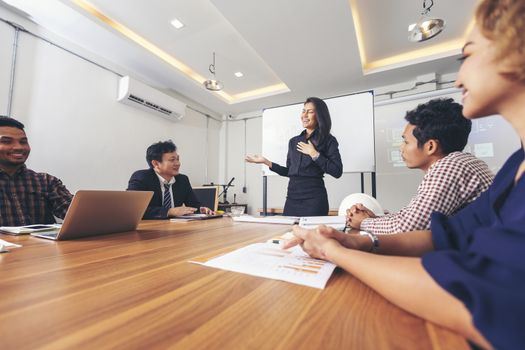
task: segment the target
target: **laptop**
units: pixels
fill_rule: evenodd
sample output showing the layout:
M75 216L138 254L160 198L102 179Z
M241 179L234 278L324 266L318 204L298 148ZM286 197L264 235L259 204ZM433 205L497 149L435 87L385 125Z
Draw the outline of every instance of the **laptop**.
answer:
M81 190L75 194L70 205L60 228L48 231L34 232L30 235L53 240L66 240L84 237L114 233L132 231L136 229L153 195L152 191L98 191Z

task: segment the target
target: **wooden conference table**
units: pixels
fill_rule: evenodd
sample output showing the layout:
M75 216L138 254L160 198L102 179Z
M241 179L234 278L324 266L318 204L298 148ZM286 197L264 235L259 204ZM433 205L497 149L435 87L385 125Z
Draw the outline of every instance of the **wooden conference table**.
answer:
M214 256L288 231L290 227L281 225L236 223L229 218L189 223L171 223L164 221L143 221L137 231L68 241L57 242L25 236L15 237L0 234L1 239L22 244L23 248L14 248L8 253L0 254L0 349L89 349L112 348L140 349L167 348L196 349L469 349L464 339L447 330L422 320L396 307L344 271L337 269L324 290L209 268L186 262L197 256Z

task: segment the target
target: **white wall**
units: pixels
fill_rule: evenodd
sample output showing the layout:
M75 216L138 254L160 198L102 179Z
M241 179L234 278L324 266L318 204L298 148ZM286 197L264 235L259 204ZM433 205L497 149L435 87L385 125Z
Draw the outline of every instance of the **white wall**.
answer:
M211 181L218 182L219 135L221 122L211 120L207 123L205 116L186 108L186 116L180 121L175 123L149 113L116 102L118 82L117 75L25 33L21 33L18 52L12 116L25 123L32 150L27 165L34 170L48 172L62 179L68 188L73 192L79 189L125 189L131 173L135 170L147 167L145 153L147 146L160 140L172 139L178 146L182 164L181 172L188 175L193 185L199 185ZM9 82L10 59L14 29L0 22L0 113L4 113ZM20 23L24 19L16 19Z
M8 97L9 86L10 78L11 55L12 51L10 47L13 41L14 31L7 25L0 23L0 115L4 115L7 113Z

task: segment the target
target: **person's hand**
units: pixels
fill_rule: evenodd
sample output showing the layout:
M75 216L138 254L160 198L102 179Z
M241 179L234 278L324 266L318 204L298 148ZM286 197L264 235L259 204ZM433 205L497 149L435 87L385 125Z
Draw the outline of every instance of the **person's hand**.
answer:
M200 213L208 215L215 215L215 212L210 209L211 208L204 207L200 207Z
M363 220L369 218L374 218L377 216L373 212L362 204L360 203L355 204L351 208L347 209L346 225L355 229L360 229Z
M368 247L363 248L362 243L364 242L359 242L359 235L353 234L348 234L337 230L331 227L327 227L321 224L317 229L324 228L320 232L325 238L330 239L336 240L339 244L349 249L364 250L368 249ZM287 249L297 245L300 245L304 243L304 240L299 236L295 234L295 232L304 231L316 231L311 229L310 230L294 225L293 230L295 237L291 239L284 242L282 249ZM370 241L366 240L366 244Z
M168 211L168 216L181 216L194 213L197 209L197 208L182 206L180 207L170 208Z
M270 167L271 166L271 162L267 159L266 158L259 155L254 155L252 156L248 155L245 157L245 161L249 163L265 164L266 165Z
M319 153L309 139L308 143L300 142L297 145L297 150L302 153L308 155L313 158L314 157L318 155Z
M291 242L295 245L300 244L303 250L312 257L327 260L326 250L336 247L341 246L340 242L334 238L333 228L322 225L315 229L306 229L295 225L293 228L293 233L295 238L285 243L283 249L289 248ZM340 233L344 235L341 231Z
M345 246L347 245L348 237L346 233L337 230L331 227L327 227L322 233L325 237L337 240L341 244ZM296 236L284 242L283 249L287 249L300 244L304 241L296 235ZM298 230L306 230L296 225L293 227L293 231Z

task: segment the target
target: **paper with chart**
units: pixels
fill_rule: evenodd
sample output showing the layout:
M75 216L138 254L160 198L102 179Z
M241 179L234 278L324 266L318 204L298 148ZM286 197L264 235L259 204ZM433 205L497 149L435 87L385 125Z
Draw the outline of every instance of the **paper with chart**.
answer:
M229 253L206 261L189 261L211 267L262 277L285 281L297 284L323 289L335 268L334 264L321 260L311 258L298 246L292 248L288 250L284 250L272 243L255 243Z

